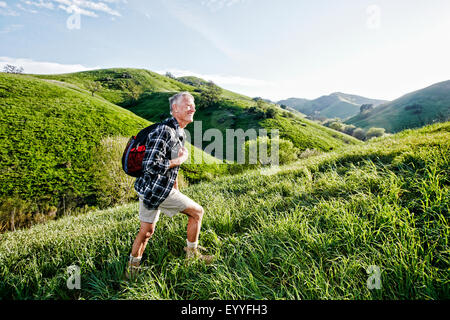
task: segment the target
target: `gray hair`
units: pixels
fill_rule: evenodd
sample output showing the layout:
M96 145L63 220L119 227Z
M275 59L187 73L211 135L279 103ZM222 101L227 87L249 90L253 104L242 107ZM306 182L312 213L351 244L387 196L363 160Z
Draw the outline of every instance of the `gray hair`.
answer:
M185 92L181 92L174 95L169 98L170 109L170 113L172 116L172 109L174 104L178 104L180 100L184 97L191 97L193 100L194 98L190 92L184 91Z

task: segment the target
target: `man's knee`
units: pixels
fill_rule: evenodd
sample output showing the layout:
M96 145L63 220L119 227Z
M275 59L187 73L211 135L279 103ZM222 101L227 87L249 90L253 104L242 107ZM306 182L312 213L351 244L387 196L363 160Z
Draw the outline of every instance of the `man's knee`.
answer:
M151 225L148 225L143 228L141 228L141 232L146 239L149 239L153 235L155 230L155 226L153 224L149 224Z
M198 206L195 211L196 211L196 219L198 220L202 220L204 214L204 210L202 206Z
M146 232L145 236L147 239L151 238L154 233L154 228Z
M184 211L183 212L187 214L194 219L198 221L201 221L203 217L204 213L204 210L202 206L198 205L198 206L189 207Z

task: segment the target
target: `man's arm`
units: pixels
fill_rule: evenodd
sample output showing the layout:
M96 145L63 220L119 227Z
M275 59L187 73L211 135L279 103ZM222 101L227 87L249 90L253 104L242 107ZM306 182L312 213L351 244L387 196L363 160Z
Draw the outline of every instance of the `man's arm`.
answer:
M178 157L174 159L169 161L169 168L172 168L176 166L179 166L187 160L188 156L188 150L184 147L180 149L178 153Z
M181 148L178 154L178 157L172 160L169 160L166 154L167 147L171 137L169 132L163 129L161 130L156 130L149 135L148 141L146 150L143 161L143 167L144 173L152 175L160 174L161 175L165 175L168 170L176 166L180 166L183 162L187 160L188 154L186 147Z

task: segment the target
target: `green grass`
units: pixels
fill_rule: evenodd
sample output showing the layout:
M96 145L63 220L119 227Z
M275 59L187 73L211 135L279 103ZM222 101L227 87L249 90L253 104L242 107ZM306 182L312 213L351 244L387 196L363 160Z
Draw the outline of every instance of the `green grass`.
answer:
M341 150L308 158L287 166L248 172L190 186L182 191L204 206L206 212L199 241L218 257L210 267L198 262L186 264L182 248L185 244L186 217L180 215L172 219L162 217L144 256L144 270L135 283L121 280L131 246L139 226L136 203L83 215L68 217L24 230L2 234L0 240L0 297L19 299L318 299L446 299L450 298L449 275L449 168L450 126L449 122L426 127L419 130L408 130L392 136L374 139L363 145L351 145ZM81 290L66 289L67 267L74 264L81 267ZM366 284L368 277L366 270L369 265L378 265L381 271L382 290L369 290Z

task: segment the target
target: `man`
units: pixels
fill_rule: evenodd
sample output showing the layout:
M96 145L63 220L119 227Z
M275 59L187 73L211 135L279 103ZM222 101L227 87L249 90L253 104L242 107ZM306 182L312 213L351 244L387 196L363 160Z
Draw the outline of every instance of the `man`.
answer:
M165 120L154 130L149 134L146 144L146 150L143 161L143 168L144 174L136 179L135 189L139 196L139 208L140 230L133 244L129 264L131 274L138 270L142 256L148 241L153 235L161 211L170 217L182 212L188 216L187 233L187 245L185 249L188 258L198 257L208 263L212 262L212 256L203 255L199 252L198 239L204 212L202 206L180 192L178 188L177 177L180 165L188 159L188 150L184 147L185 137L184 129L186 125L192 122L195 111L194 97L189 92L182 92L172 96L169 100L172 117Z

